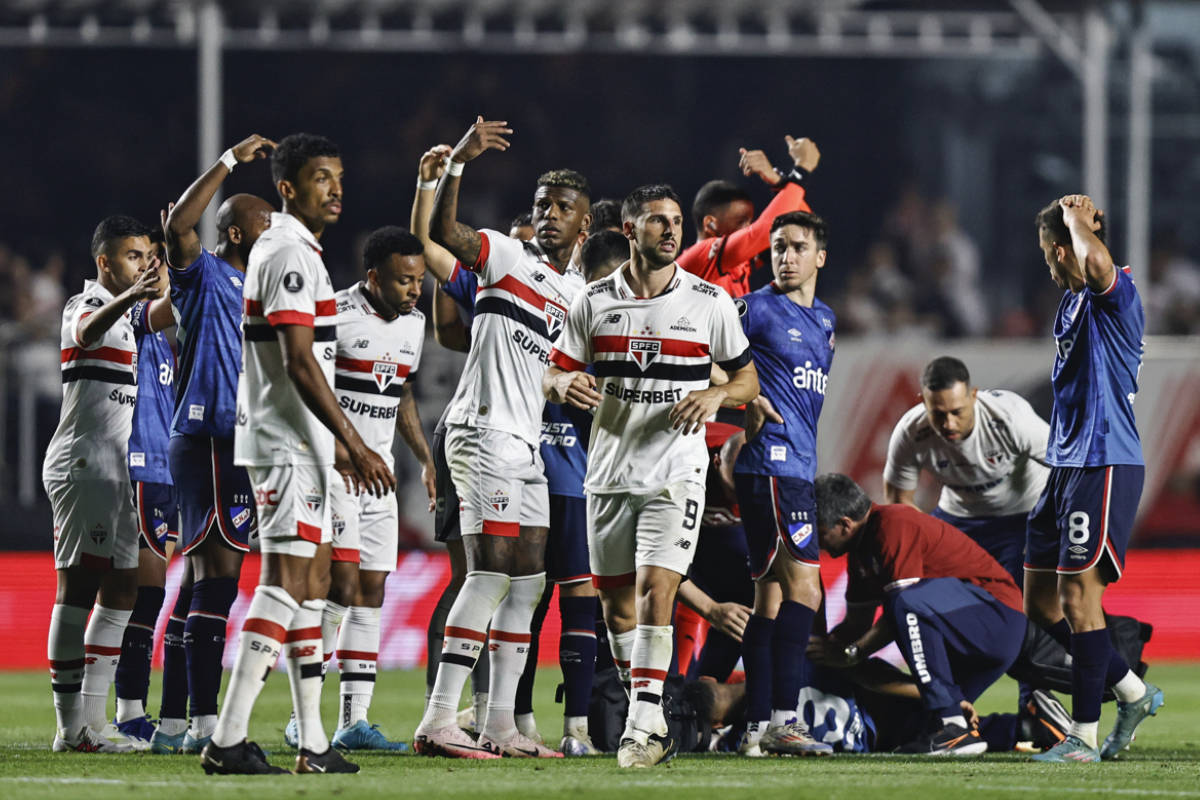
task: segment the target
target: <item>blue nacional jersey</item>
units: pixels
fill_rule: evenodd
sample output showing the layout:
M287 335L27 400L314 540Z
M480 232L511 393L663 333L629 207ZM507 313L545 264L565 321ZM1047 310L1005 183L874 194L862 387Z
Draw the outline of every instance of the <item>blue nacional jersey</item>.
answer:
M591 416L566 404L545 403L540 440L540 452L543 459L549 494L584 498L583 485L587 462L586 448L591 428ZM468 323L474 318L474 303L478 285L477 274L456 265L450 280L442 284L443 291L454 300L466 314Z
M171 269L171 299L177 323L177 338L179 346L179 382L171 434L203 435L232 440L234 433L238 372L241 361L241 333L243 274L207 250L202 250L201 255L184 269Z
M140 302L131 310L131 317L138 346L137 377L137 392L133 415L132 430L128 444L128 467L131 481L173 484L167 454L171 420L175 399L174 383L175 357L168 339L162 332L150 332L148 325L148 302Z
M797 305L772 283L735 301L741 315L741 323L749 341L762 392L784 420L783 424L767 422L758 436L743 447L735 464L736 473L795 477L812 482L816 475L816 440L818 420L824 400L834 349L835 315L827 305L815 297L812 308Z
M1054 326L1056 353L1052 370L1053 405L1050 420L1050 436L1046 456L1049 466L1086 467L1117 465L1145 465L1133 410L1142 355L1145 323L1142 303L1128 267L1116 269L1112 285L1101 294L1085 288L1078 293L1066 292L1059 305Z

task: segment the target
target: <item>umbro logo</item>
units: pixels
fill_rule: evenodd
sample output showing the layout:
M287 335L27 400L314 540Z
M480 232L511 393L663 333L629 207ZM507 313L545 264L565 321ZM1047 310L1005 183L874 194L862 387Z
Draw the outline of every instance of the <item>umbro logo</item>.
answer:
M802 332L795 328L792 328L787 331L793 342L798 342L802 341Z

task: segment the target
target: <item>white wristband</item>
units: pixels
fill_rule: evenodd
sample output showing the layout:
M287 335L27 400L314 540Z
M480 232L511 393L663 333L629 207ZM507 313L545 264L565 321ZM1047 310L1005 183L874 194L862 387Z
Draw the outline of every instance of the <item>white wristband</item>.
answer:
M232 173L238 162L231 148L222 153L219 159L227 168Z
M436 179L426 181L419 179L417 185L419 190L434 190L438 184Z
M446 163L446 171L448 175L456 177L462 175L464 166L465 166L464 162L457 162L447 156Z

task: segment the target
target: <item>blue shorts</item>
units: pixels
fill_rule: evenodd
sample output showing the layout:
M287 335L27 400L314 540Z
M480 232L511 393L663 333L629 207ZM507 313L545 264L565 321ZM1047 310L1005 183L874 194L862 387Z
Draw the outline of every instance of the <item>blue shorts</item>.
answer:
M994 517L958 517L947 513L937 507L931 515L960 530L984 549L1012 576L1019 587L1023 586L1026 537L1026 526L1028 515L1024 513Z
M217 530L222 542L229 547L244 552L249 550L250 535L257 529L257 518L251 482L245 468L233 464L233 440L214 439L206 436L176 435L170 439L168 450L169 461L178 496L180 511L180 540L183 552L187 554L202 543L212 530Z
M135 496L138 528L139 549L149 549L166 561L168 542L174 542L178 539L179 511L175 487L169 484L135 481L133 484Z
M549 580L559 584L567 584L591 579L587 534L586 498L549 494L550 522L546 553L546 573Z
M737 498L746 534L752 579L759 580L768 574L782 543L784 550L794 561L818 568L820 563L818 538L816 534L816 512L813 485L808 481L793 477L735 473L734 481Z
M1144 482L1144 467L1139 465L1114 465L1098 467L1052 467L1044 492L1028 516L1026 568L1031 571L1055 571L1059 574L1077 574L1103 564L1105 579L1111 582L1120 578Z
M435 467L435 496L434 539L439 542L460 541L462 537L459 517L460 505L459 498L445 457L445 428L434 432L432 447L432 454Z

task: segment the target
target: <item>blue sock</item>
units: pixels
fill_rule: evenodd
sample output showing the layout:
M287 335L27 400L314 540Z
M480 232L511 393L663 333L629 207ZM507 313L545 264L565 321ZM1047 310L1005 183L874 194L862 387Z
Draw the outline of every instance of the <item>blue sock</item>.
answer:
M772 671L771 645L775 621L755 614L751 616L745 628L742 647L746 678L746 721L750 723L769 720L771 711Z
M989 714L980 719L979 732L982 739L987 742L989 752L1007 752L1012 750L1016 747L1019 718L1016 714Z
M596 618L594 624L597 644L596 663L601 670L613 667L615 663L608 639L607 627L604 621L599 601L597 602Z
M139 586L133 610L123 636L120 656L114 681L117 697L128 700L139 700L144 704L147 697L150 679L154 629L165 597L164 588L155 586Z
M184 641L184 631L188 610L191 604L192 588L189 584L180 588L178 596L166 626L164 637L164 655L162 693L159 715L164 718L177 719L187 719L188 682L187 663Z
M528 654L524 670L519 680L515 698L514 710L515 714L533 713L532 693L537 669L540 635L549 606L551 596L555 586L552 582L547 582L545 590L533 614L530 631L531 636Z
M738 641L714 628L709 628L695 671L699 676L712 678L723 684L729 677L742 654L742 645Z
M793 711L797 707L799 692L802 687L802 670L815 612L803 604L791 601L783 601L776 617L771 645L772 655L772 710Z
M1101 706L1107 668L1111 660L1112 648L1106 628L1082 633L1074 633L1071 637L1071 650L1073 661L1072 688L1072 717L1074 721L1083 723L1098 722L1101 712Z
M1052 625L1045 628L1045 631L1061 645L1070 652L1072 647L1071 640L1071 629L1065 617Z
M1105 687L1110 687L1122 679L1131 669L1128 663L1114 647L1111 649L1111 656L1107 666L1105 682Z
M199 580L194 583L191 604L185 627L184 639L187 656L187 668L192 716L217 714L217 698L220 686L228 615L237 595L237 579L230 577Z
M564 683L564 716L587 716L596 664L597 642L594 630L594 623L598 601L593 597L566 597L559 595L559 607L562 624L562 632L559 644L559 661Z

